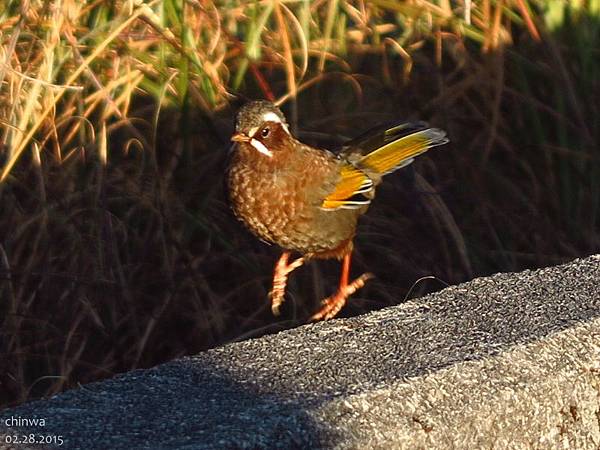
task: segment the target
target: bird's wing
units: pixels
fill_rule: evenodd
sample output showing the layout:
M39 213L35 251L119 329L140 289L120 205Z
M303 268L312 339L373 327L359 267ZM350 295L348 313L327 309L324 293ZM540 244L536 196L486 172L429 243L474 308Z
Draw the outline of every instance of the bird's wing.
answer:
M446 133L442 130L428 127L425 122L413 122L391 126L377 127L348 142L342 149L339 155L344 162L341 166L334 190L323 200L321 208L328 210L345 209L355 209L369 204L373 196L374 184L378 183L382 176L392 172L413 162L415 157L433 147L447 143Z
M373 189L373 181L362 171L349 163L344 163L341 167L339 173L339 177L332 192L327 195L321 204L321 208L326 210L347 209L355 209L370 203L370 198L364 195L370 193Z

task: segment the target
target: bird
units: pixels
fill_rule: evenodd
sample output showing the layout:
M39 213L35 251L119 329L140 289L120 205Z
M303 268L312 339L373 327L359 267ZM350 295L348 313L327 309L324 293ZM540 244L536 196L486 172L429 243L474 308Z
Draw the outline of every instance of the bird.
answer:
M240 108L236 116L227 174L227 184L230 204L236 217L259 239L282 248L282 253L274 268L272 288L269 293L272 313L277 316L284 301L287 280L292 272L311 260L336 259L341 261L341 274L337 290L321 302L320 309L310 317L314 321L330 319L337 315L346 303L348 298L374 276L367 272L350 281L351 259L358 220L367 210L383 177L412 163L415 157L432 148L449 142L444 130L429 127L425 122L401 122L391 126L380 126L369 130L344 144L338 153L301 143L292 133L283 113L274 103L264 100L249 101Z

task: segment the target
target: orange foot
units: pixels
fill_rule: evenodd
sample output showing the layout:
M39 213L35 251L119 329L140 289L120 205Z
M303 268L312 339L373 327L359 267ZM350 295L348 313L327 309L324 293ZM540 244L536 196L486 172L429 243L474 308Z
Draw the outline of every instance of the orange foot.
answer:
M314 321L323 320L327 320L333 318L341 309L346 303L348 297L365 285L366 281L367 281L375 276L370 273L365 273L350 283L341 285L336 293L322 301L322 308L310 318Z
M302 257L295 260L290 264L288 264L290 253L286 251L281 256L275 267L272 289L269 294L271 301L272 312L277 317L280 313L280 307L284 300L285 290L289 274L304 263L304 258Z

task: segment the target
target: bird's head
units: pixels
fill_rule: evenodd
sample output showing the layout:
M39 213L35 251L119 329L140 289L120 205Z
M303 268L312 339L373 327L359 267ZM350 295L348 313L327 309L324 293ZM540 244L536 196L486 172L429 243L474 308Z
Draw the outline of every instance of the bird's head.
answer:
M253 101L243 106L239 111L237 115L235 132L231 140L241 145L247 144L255 151L267 158L273 158L276 154L281 152L288 148L292 138L284 115L276 105L267 101Z

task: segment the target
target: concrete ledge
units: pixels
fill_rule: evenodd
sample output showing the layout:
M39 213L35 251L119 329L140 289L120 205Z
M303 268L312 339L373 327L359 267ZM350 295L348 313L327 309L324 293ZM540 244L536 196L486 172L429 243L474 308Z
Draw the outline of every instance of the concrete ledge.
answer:
M263 338L236 343L148 370L134 372L0 413L0 448L12 448L4 444L7 437L33 433L40 436L62 436L65 445L48 447L75 449L286 448L561 448L596 449L600 447L600 255L556 267L478 279L405 304L358 317L305 326ZM45 426L26 426L23 421L44 418ZM13 448L37 448L41 446L17 445Z

